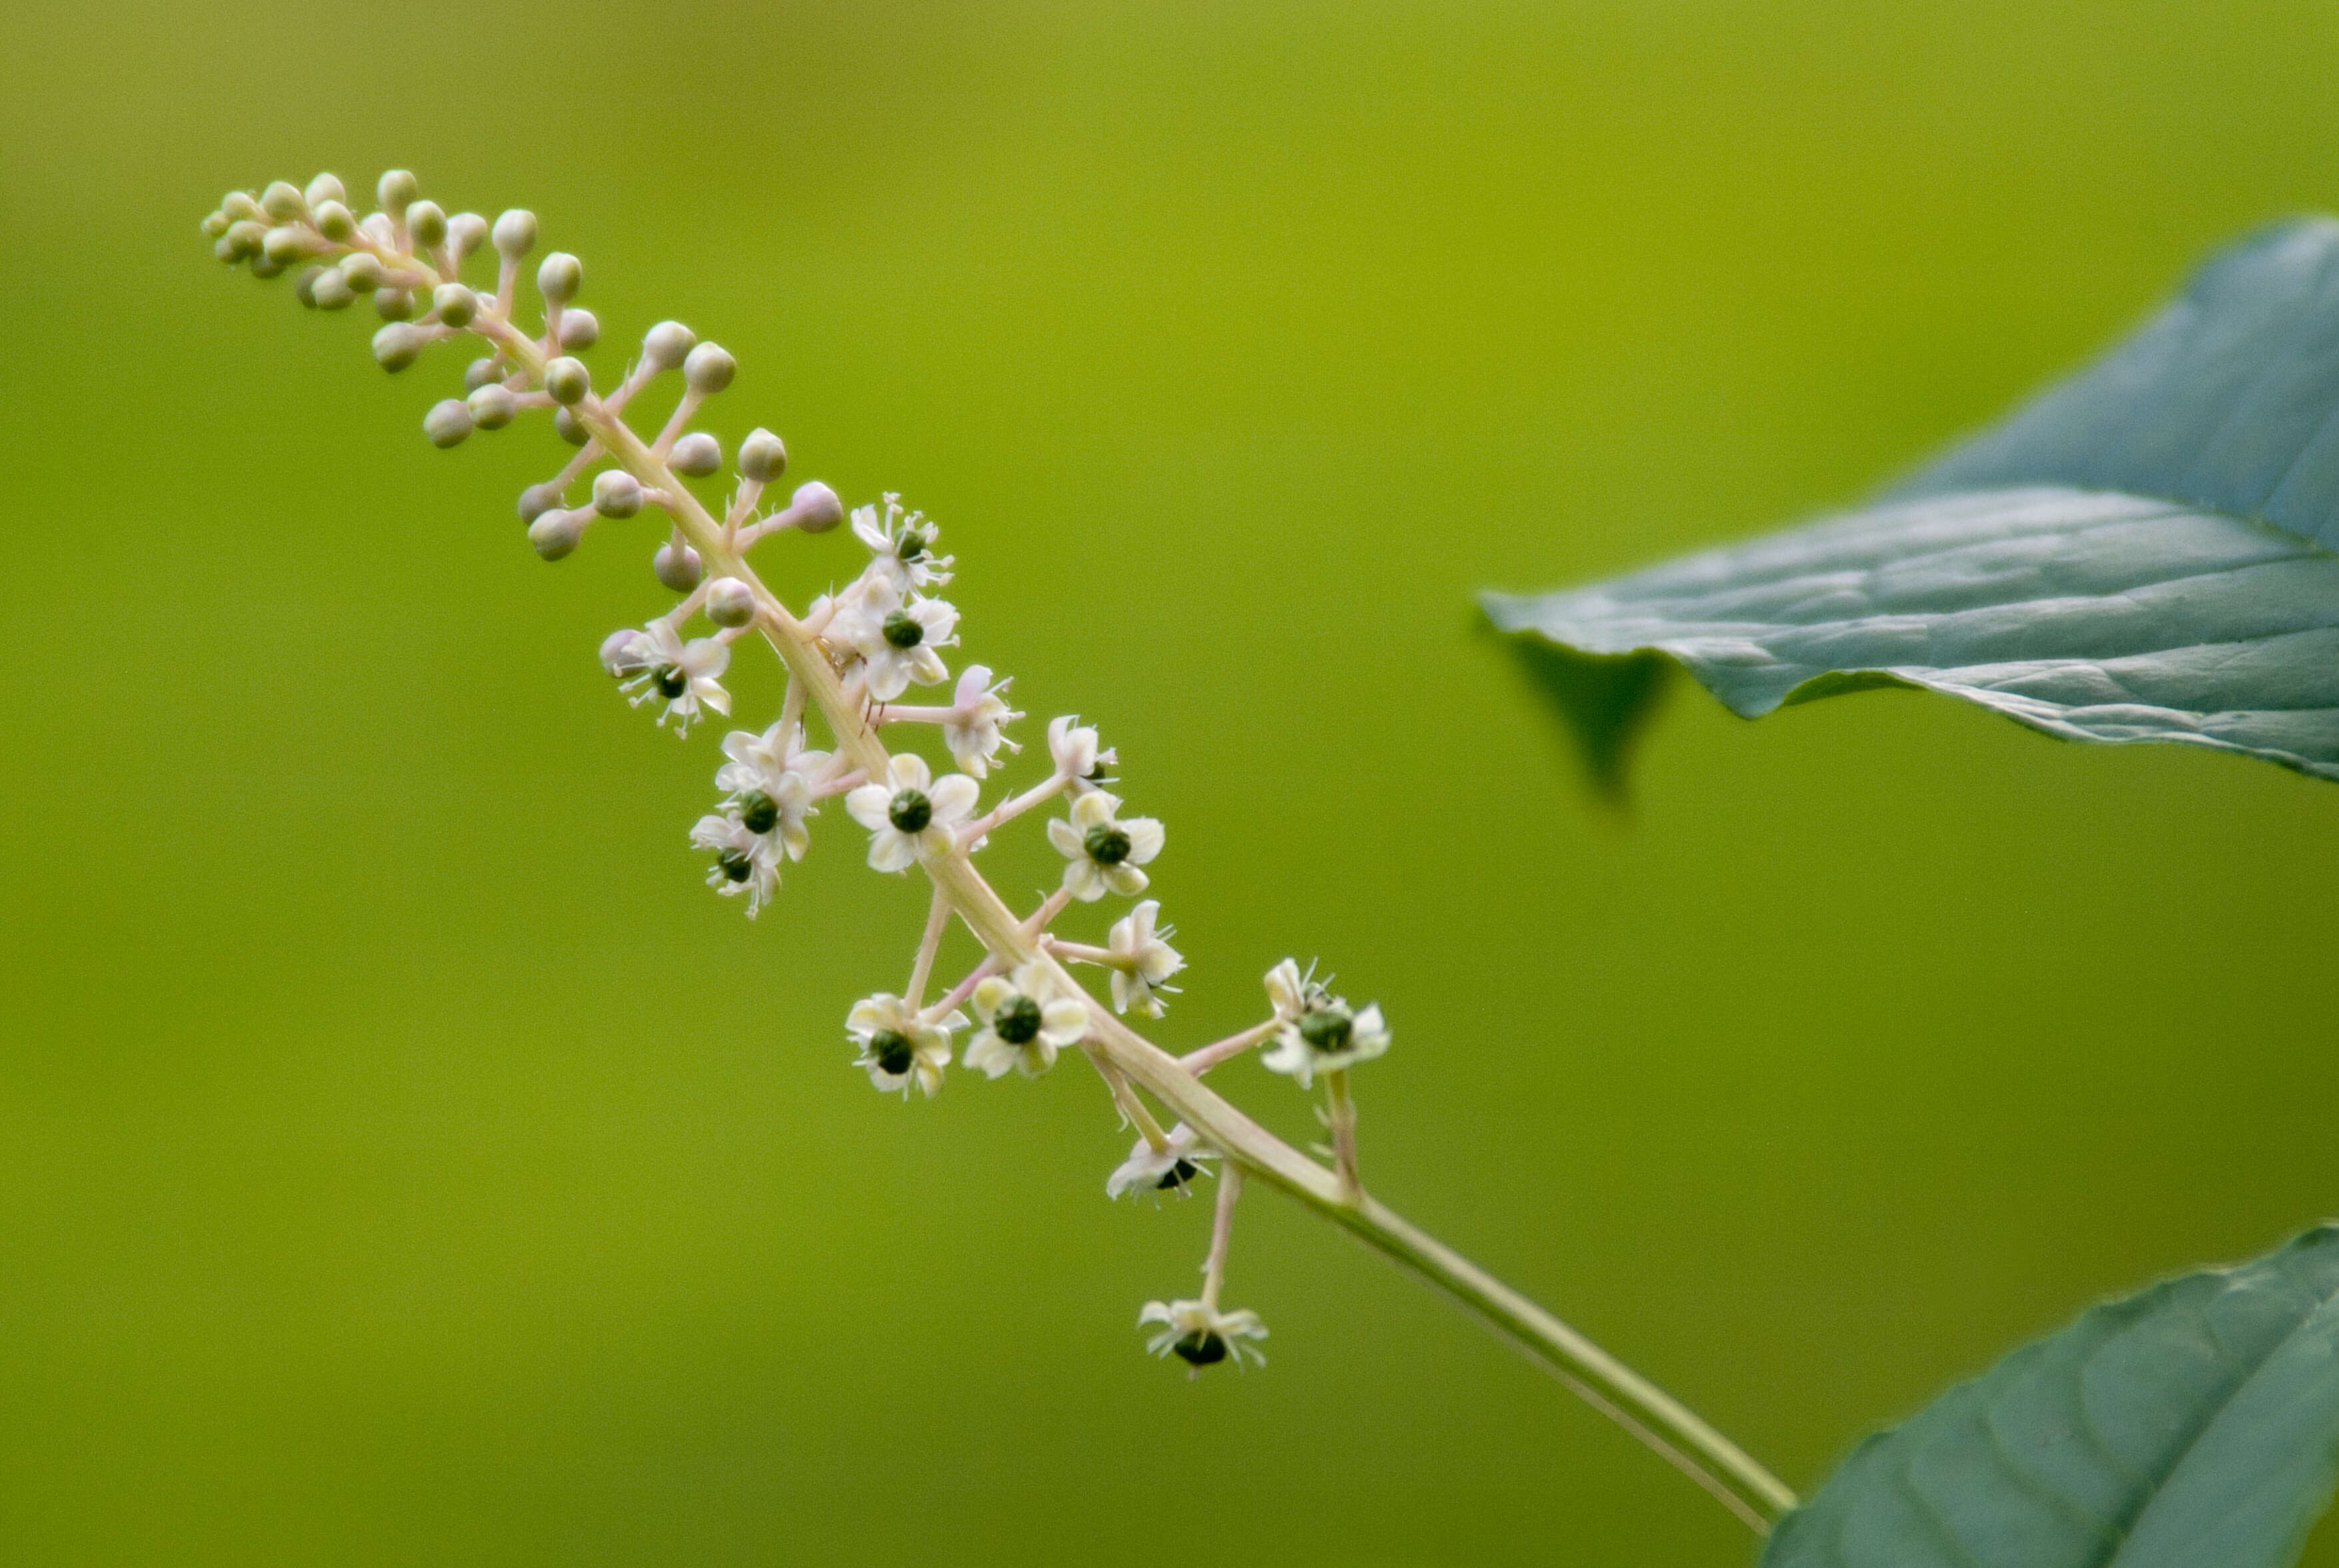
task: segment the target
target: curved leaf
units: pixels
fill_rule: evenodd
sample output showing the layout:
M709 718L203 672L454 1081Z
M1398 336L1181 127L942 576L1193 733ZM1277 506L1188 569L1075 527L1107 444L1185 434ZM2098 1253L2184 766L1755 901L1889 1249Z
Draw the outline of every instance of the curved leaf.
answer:
M2321 777L2339 779L2339 222L2315 219L2275 228L2235 245L2203 268L2182 296L2095 366L1930 465L1864 510L1586 587L1536 597L1482 596L1492 622L1593 655L1666 652L1741 715L1874 684L1907 684L1962 696L2059 737L2105 742L2171 741L2257 755Z
M1868 1438L1806 1504L1782 1520L1762 1555L1762 1568L2278 1568L2295 1562L2339 1474L2339 1226L2323 1226L2267 1257L2235 1268L2190 1275L2092 1310L2055 1336L2017 1352L1981 1377L1956 1387L1905 1425Z

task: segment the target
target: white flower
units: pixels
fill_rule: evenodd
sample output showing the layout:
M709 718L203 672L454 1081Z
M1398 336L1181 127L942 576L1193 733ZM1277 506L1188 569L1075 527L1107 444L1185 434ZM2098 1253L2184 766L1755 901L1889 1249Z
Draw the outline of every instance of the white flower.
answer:
M866 504L852 511L852 530L875 555L877 567L893 579L902 592L949 583L953 558L933 554L940 527L917 511L904 513L896 492L883 497L884 515L881 523L876 506Z
M961 767L975 779L984 778L1001 746L1020 754L1021 744L1005 738L1001 726L1024 715L1010 708L1002 695L1012 677L992 684L989 668L973 665L962 673L954 690L952 705L956 716L943 725L944 743Z
M1165 1010L1156 992L1176 993L1179 989L1163 983L1185 966L1185 961L1166 940L1174 934L1174 926L1155 927L1160 907L1157 900L1146 900L1135 905L1130 913L1110 929L1109 948L1115 960L1110 980L1116 1011L1126 1013L1134 1009L1141 1017L1159 1018Z
M1098 789L1081 795L1072 805L1069 818L1051 818L1046 826L1050 841L1069 861L1061 884L1084 902L1094 902L1110 890L1130 897L1145 890L1150 879L1139 867L1157 857L1164 843L1164 830L1158 821L1144 818L1115 819L1119 798Z
M832 643L842 634L865 664L864 684L869 695L881 702L894 700L912 684L934 685L948 679L948 671L935 649L955 643L954 629L958 612L945 601L920 597L903 604L889 588L869 590L838 616L830 632Z
M1217 1158L1214 1151L1202 1148L1191 1129L1181 1122L1167 1135L1165 1146L1158 1150L1141 1136L1132 1147L1130 1157L1110 1175L1105 1188L1110 1199L1117 1199L1123 1192L1140 1188L1185 1193L1195 1179L1204 1173L1203 1165Z
M1267 1358L1252 1341L1267 1338L1268 1331L1255 1313L1246 1309L1225 1314L1200 1301L1179 1300L1168 1303L1150 1302L1141 1310L1139 1327L1157 1323L1164 1326L1148 1339L1148 1349L1156 1356L1176 1355L1194 1369L1230 1359L1239 1368L1247 1358L1263 1366Z
M847 813L873 833L867 863L878 871L903 871L922 854L948 853L952 844L954 828L968 819L979 794L979 785L965 774L951 774L934 782L924 758L904 753L890 758L887 782L864 784L846 795Z
M801 860L808 849L807 816L817 811L812 798L811 775L829 761L828 753L802 750L802 726L791 726L784 735L782 724L775 723L763 734L736 730L726 735L722 746L729 760L716 773L716 785L728 793L727 804L752 832L775 835L789 859Z
M898 996L879 992L854 1004L846 1020L847 1034L861 1052L853 1064L866 1069L873 1085L881 1090L902 1090L905 1100L913 1082L929 1098L938 1090L951 1057L952 1032L967 1026L965 1017L955 1010L939 1021L924 1021Z
M995 1080L1012 1068L1029 1078L1051 1069L1060 1050L1076 1044L1086 1032L1091 1019L1087 1001L1065 994L1051 970L1035 962L1023 964L1009 978L991 975L977 985L972 1001L982 1028L969 1043L963 1057L964 1065Z
M706 883L726 895L746 892L748 917L755 918L764 903L770 902L779 883L781 844L776 836L752 831L736 814L703 815L691 831L692 844L716 852L716 863L708 871Z
M657 722L676 719L676 735L683 735L706 708L726 715L730 710L729 698L717 679L728 666L729 647L715 638L699 638L684 644L670 623L657 619L637 633L614 635L604 642L601 656L606 668L619 678L634 706L663 697L666 705Z
M1303 1088L1310 1087L1316 1073L1340 1070L1384 1054L1392 1040L1377 1003L1353 1012L1345 1001L1311 985L1306 988L1302 1010L1278 1031L1275 1048L1262 1059L1268 1070L1292 1076Z
M1087 784L1103 782L1107 767L1117 765L1117 751L1113 748L1099 749L1099 736L1095 727L1079 725L1076 715L1063 715L1051 721L1048 733L1051 754L1059 775Z

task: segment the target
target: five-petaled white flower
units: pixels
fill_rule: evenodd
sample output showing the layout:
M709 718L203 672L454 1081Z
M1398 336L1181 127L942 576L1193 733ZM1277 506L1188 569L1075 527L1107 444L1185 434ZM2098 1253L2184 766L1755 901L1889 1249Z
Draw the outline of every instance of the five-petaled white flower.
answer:
M883 1092L900 1089L905 1099L913 1083L930 1098L938 1090L952 1053L952 1033L967 1026L965 1016L955 1010L939 1020L925 1021L899 996L880 992L856 1003L848 1015L845 1030L860 1053L853 1064L866 1070L873 1085Z
M1139 1327L1155 1324L1164 1326L1148 1340L1148 1349L1156 1356L1176 1355L1189 1365L1189 1376L1199 1376L1199 1368L1231 1359L1239 1368L1247 1359L1263 1366L1267 1358L1253 1341L1266 1338L1269 1332L1255 1313L1247 1309L1224 1314L1202 1301L1147 1302L1140 1314Z
M779 884L782 845L777 835L754 831L736 812L702 816L691 830L692 844L716 852L716 861L707 873L706 883L725 895L746 893L748 917L755 918L764 903L770 902Z
M1319 986L1304 985L1301 1008L1277 1031L1275 1048L1261 1059L1268 1070L1293 1077L1303 1088L1310 1087L1316 1073L1340 1070L1384 1054L1392 1040L1377 1003L1353 1011L1344 999L1330 995Z
M1100 899L1108 890L1132 897L1145 890L1150 879L1139 867L1156 858L1164 843L1164 829L1160 822L1148 818L1116 819L1119 798L1102 790L1092 790L1073 802L1069 818L1052 818L1046 824L1050 841L1069 861L1061 884L1084 902Z
M1050 749L1057 772L1081 790L1105 781L1106 770L1118 763L1116 748L1100 748L1098 733L1094 727L1080 725L1076 715L1062 715L1051 721L1048 732Z
M1076 1044L1087 1031L1090 1017L1087 1001L1066 993L1049 967L1032 961L1018 968L1011 978L993 975L978 983L972 997L974 1011L983 1028L971 1040L963 1055L964 1065L995 1080L1012 1068L1029 1078L1051 1069L1060 1050Z
M1190 1128L1180 1122L1167 1134L1164 1146L1158 1149L1142 1136L1133 1145L1129 1158L1109 1176L1106 1185L1108 1198L1116 1199L1126 1191L1147 1189L1187 1194L1192 1182L1205 1173L1205 1164L1217 1158L1215 1151L1203 1148Z
M944 743L961 767L972 777L982 780L1002 746L1019 754L1022 745L1003 736L1001 726L1024 715L1010 708L1002 695L1012 677L992 683L990 668L977 665L963 670L955 686L952 705L953 715L943 725Z
M846 794L847 813L873 833L867 861L873 869L888 872L905 870L923 853L945 853L952 845L954 829L968 819L980 792L975 781L963 774L951 774L935 781L924 758L904 753L890 758L887 782L864 784Z
M818 810L812 798L812 775L829 762L829 754L802 749L802 728L775 723L763 733L735 731L726 735L722 745L728 761L717 771L715 783L729 795L725 803L753 833L774 835L790 860L802 860L809 845L805 818Z
M1157 993L1176 993L1179 988L1167 985L1165 981L1183 968L1186 961L1169 944L1175 927L1156 925L1160 907L1157 900L1143 900L1109 931L1109 948L1115 961L1110 971L1110 987L1116 1011L1126 1013L1133 1010L1142 1017L1160 1018L1165 1006Z
M945 601L916 596L904 604L888 588L873 587L850 614L840 613L835 630L841 630L863 660L864 686L870 696L881 702L895 699L913 683L933 685L948 679L948 670L935 649L953 644L958 611Z
M676 719L676 733L682 735L706 708L725 715L730 712L729 696L718 682L730 659L728 646L715 638L697 638L685 645L671 624L662 618L636 632L614 634L603 643L601 656L606 668L617 678L634 705L662 698L666 704L657 722Z
M915 510L904 513L898 493L887 492L883 497L884 514L881 521L876 505L864 505L852 511L852 530L876 557L876 566L903 591L949 583L953 558L934 554L940 526Z

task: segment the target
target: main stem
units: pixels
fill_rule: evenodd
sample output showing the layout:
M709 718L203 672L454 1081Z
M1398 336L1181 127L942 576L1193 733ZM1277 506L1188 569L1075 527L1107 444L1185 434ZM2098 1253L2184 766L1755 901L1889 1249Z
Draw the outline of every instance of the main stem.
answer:
M1335 1175L1267 1131L1204 1084L1181 1063L1101 1009L1091 1006L1091 1040L1101 1058L1156 1097L1236 1168L1280 1189L1456 1300L1572 1391L1697 1483L1760 1535L1798 1502L1792 1491L1702 1418L1544 1308L1362 1191L1346 1190ZM673 518L711 572L735 577L753 587L760 606L757 626L864 777L883 778L889 754L824 655L726 538L724 529L638 436L596 397L587 397L573 412L638 483L674 498ZM1086 994L1015 917L959 848L919 863L950 908L1004 968L1036 961L1052 971L1070 994ZM483 312L475 324L539 385L546 360L538 345L498 315Z

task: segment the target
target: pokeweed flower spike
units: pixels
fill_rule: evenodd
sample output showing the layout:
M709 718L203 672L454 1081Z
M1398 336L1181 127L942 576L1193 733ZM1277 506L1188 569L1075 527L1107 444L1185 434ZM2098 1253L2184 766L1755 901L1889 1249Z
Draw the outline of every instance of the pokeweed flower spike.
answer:
M1268 974L1269 1017L1228 1038L1176 1057L1133 1031L1120 1017L1156 1018L1184 963L1150 899L1111 924L1107 946L1081 945L1050 929L1074 906L1145 892L1166 835L1159 820L1120 815L1116 753L1071 715L1050 722L1043 776L976 815L984 781L1021 749L1006 731L1021 718L988 665L966 666L945 705L897 706L905 689L950 680L943 652L958 645L961 613L937 596L955 568L933 520L891 494L851 510L852 533L868 553L855 577L798 612L775 595L748 557L774 539L817 541L848 516L834 490L815 478L796 485L784 507L760 509L792 459L777 434L756 428L735 447L725 480L723 445L695 424L740 371L734 356L676 321L652 325L622 370L591 365L604 326L580 301L587 270L576 255L550 251L530 270L540 226L530 212L447 212L402 169L380 178L370 212L333 176L228 194L202 226L220 260L264 279L290 271L301 304L331 314L370 298L381 322L370 350L385 370L403 373L442 345L459 344L459 394L435 401L420 418L424 438L442 450L541 418L569 449L565 461L518 501L528 545L548 561L606 541L639 552L669 600L666 613L607 637L598 657L627 697L680 736L732 705L723 680L738 640L754 637L779 659L786 685L765 727L730 731L715 780L721 799L690 828L710 885L756 912L780 892L782 866L806 855L818 802L840 794L878 872L921 872L933 896L904 991L867 995L845 1017L854 1062L880 1090L936 1093L972 1004L979 1023L963 1060L989 1079L1037 1075L1075 1047L1093 1065L1121 1122L1140 1134L1106 1190L1185 1193L1215 1165L1218 1199L1201 1296L1145 1305L1150 1348L1192 1367L1258 1360L1263 1324L1219 1304L1235 1201L1248 1174L1318 1209L1483 1317L1758 1527L1793 1504L1792 1494L1720 1435L1538 1307L1367 1196L1357 1178L1350 1070L1387 1050L1391 1035L1377 1004L1357 1011L1286 960ZM1264 1065L1308 1088L1323 1080L1335 1155L1328 1167L1268 1133L1204 1081L1204 1073L1272 1040ZM1070 808L1044 829L1065 863L1061 885L1030 911L1012 910L974 861L1007 823L1061 795ZM943 938L954 922L982 950L973 969L929 1003ZM937 778L926 756L883 738L922 725L961 771ZM1075 961L1105 970L1111 1006L1092 999L1066 966ZM664 419L638 423L662 380L673 393ZM816 725L829 750L806 744Z

